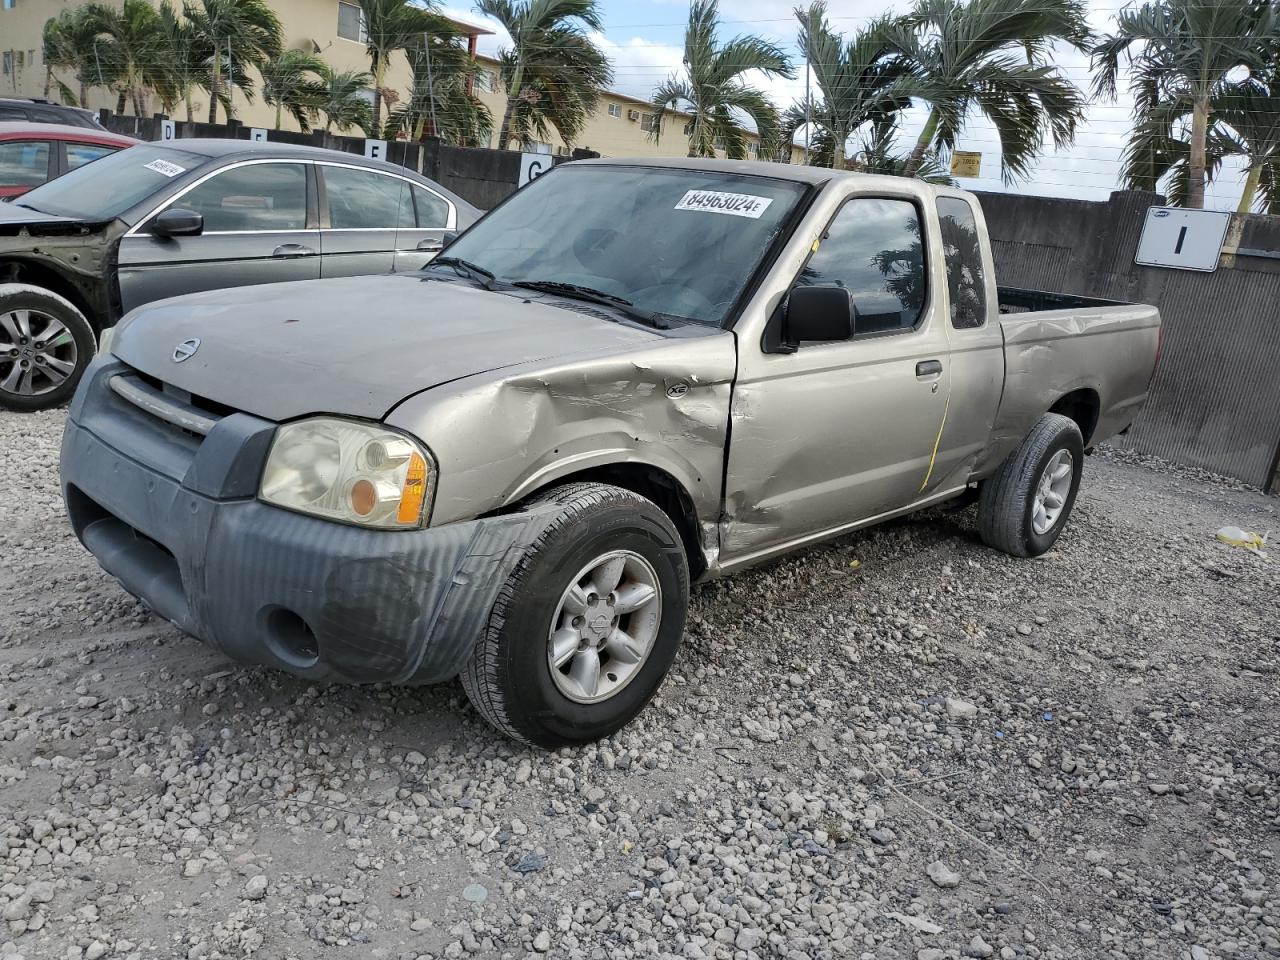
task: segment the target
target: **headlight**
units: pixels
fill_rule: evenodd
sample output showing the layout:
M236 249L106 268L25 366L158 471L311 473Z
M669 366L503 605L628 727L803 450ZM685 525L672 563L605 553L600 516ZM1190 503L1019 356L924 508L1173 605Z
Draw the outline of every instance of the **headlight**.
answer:
M319 417L280 426L275 433L258 494L263 501L293 510L363 526L392 529L420 527L428 516L435 483L435 472L429 453L410 437L375 424L324 417Z

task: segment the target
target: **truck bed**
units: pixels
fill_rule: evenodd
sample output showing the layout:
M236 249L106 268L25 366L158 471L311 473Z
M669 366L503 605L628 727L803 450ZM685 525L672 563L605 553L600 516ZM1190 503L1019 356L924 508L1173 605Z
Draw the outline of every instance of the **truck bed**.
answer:
M1005 359L1005 383L993 429L987 465L998 462L1019 443L1042 413L1068 397L1094 412L1093 430L1086 430L1085 445L1095 444L1129 427L1145 399L1158 353L1160 318L1154 306L1027 289L998 287L998 298Z

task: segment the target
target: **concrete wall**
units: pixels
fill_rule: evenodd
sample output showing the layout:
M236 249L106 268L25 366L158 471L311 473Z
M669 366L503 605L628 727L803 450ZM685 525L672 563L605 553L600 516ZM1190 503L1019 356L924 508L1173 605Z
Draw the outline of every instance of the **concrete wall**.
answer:
M1141 266L1133 263L1147 208L1165 202L1157 193L1117 192L1105 203L990 193L979 194L990 229L999 283L1158 305L1165 325L1163 353L1148 402L1128 437L1117 442L1136 450L1237 477L1261 486L1280 482L1277 472L1280 440L1280 217L1235 216L1216 272L1206 273Z

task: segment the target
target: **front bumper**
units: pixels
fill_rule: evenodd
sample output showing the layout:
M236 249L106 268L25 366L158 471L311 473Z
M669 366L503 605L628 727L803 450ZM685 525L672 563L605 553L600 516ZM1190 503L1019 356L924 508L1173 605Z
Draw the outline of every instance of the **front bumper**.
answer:
M416 531L371 531L289 512L255 500L257 483L275 424L240 412L223 416L203 438L173 427L117 396L108 385L112 376L130 374L129 368L109 357L94 361L79 388L68 417L62 445L61 482L74 532L103 568L161 616L234 659L283 669L307 678L425 683L447 679L459 673L485 626L495 596L522 553L546 525L542 512L521 512Z

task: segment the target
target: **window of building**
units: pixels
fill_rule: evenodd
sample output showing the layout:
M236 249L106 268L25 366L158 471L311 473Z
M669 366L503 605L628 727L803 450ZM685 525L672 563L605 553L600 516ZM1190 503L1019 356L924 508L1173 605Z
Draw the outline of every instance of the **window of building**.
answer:
M614 103L610 103L608 106L608 115L612 117L619 118L622 116L622 108L620 104Z
M0 72L7 76L13 73L13 51L4 51L0 59Z
M958 329L971 329L983 326L986 319L985 280L976 217L970 204L964 200L952 197L941 197L936 202L947 275L952 326Z
M754 140L749 140L747 143L747 152L749 156L755 158L759 156L760 150L759 142Z
M339 37L357 42L363 43L368 39L361 9L357 4L338 1L338 14L337 33Z
M477 92L488 93L493 92L497 89L498 83L498 77L496 73L492 71L484 69L476 70L475 79L475 88Z
M530 141L525 148L527 152L550 155L553 151L549 143L538 141Z
M832 221L796 282L801 284L841 286L849 291L858 311L857 333L902 331L914 327L921 317L926 295L926 279L918 211L911 201L879 198L856 198L845 203Z
M118 148L104 145L77 143L65 143L67 170L72 170L105 156L115 152Z
M14 9L16 4L16 0L3 0L2 7L5 10L10 10Z
M29 142L17 141L0 142L0 186L11 187L31 187L44 183L48 177L48 164L50 143L46 141Z
M297 230L306 227L306 175L302 163L247 164L215 175L176 200L172 205L196 211L204 216L206 232L253 230Z
M656 113L641 113L640 124L642 130L649 132L654 131L657 125Z

